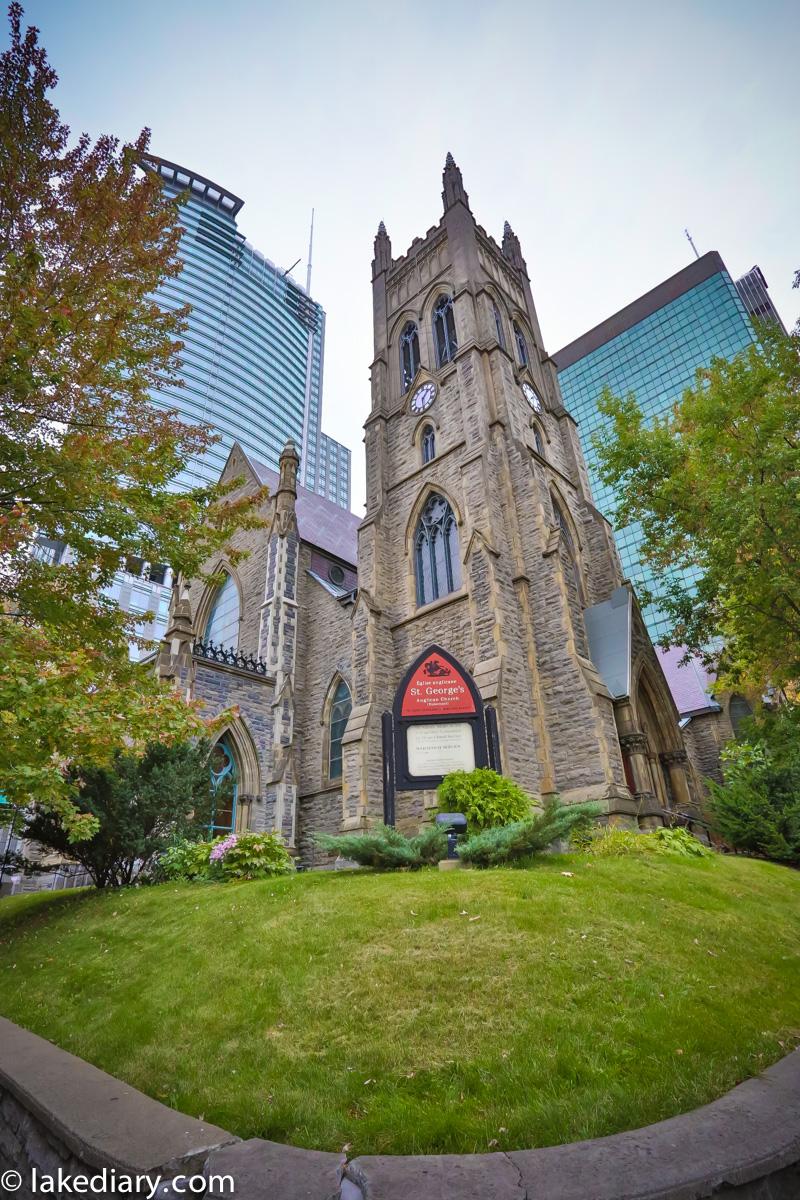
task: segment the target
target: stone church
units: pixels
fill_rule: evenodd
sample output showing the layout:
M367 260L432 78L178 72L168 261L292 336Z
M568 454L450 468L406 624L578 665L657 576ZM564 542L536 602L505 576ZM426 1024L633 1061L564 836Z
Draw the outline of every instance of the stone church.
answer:
M236 546L249 552L236 568L222 557L210 563L221 585L177 579L170 622L158 655L158 672L214 712L235 708L211 755L212 780L219 790L215 829L279 830L304 861L314 862L313 833L358 830L383 819L416 830L436 805L436 784L452 768L492 765L539 799L557 792L565 802L599 799L610 821L640 828L699 817L700 785L685 752L678 715L630 586L623 579L611 527L592 502L576 424L562 404L554 365L544 348L521 244L507 223L500 244L475 222L459 168L448 154L443 177L443 216L396 259L383 222L375 239L372 273L374 332L370 414L365 424L367 511L363 521L297 486L298 454L288 443L276 474L234 445L222 478L243 477L246 490L268 486L264 529L239 533Z

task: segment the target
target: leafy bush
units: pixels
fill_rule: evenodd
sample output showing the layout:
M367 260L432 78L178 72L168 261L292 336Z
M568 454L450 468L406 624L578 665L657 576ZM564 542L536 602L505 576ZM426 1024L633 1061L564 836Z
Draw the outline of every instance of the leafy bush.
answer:
M580 852L602 857L617 857L647 853L654 849L653 844L647 841L646 836L632 829L596 825L573 833L570 839L570 848Z
M170 847L160 858L156 874L159 879L196 881L209 880L255 879L290 873L296 869L278 834L244 833L224 835L211 841L199 842L182 841Z
M499 827L486 829L470 837L458 847L459 858L480 867L485 867L507 863L533 854L542 853L556 841L567 836L576 825L588 823L601 812L600 804L592 803L563 805L556 796L546 801L542 810L529 818Z
M599 857L641 856L650 854L663 855L678 855L684 857L709 857L713 853L684 828L660 828L648 833L640 833L634 830L609 826L594 826L579 831L570 838L570 845L572 849Z
M439 811L447 813L463 813L467 819L469 833L477 833L485 829L494 828L525 820L531 815L532 799L513 781L488 768L477 768L469 772L455 771L446 776L438 787Z
M371 829L362 833L338 835L315 834L315 844L322 850L338 854L361 865L381 870L407 868L415 869L427 865L432 865L447 855L447 839L445 831L439 825L428 826L410 839L394 827L383 825L377 825Z
M168 881L179 880L191 880L208 877L211 843L207 841L195 841L182 840L169 847L160 857L154 873L157 879L163 879Z
M724 785L710 783L711 795L709 810L715 831L733 848L783 862L800 863L800 704L788 704L773 713L767 713L746 723L747 733L745 739L729 744L723 753Z
M681 827L661 827L644 836L645 840L650 839L656 844L658 853L676 854L685 857L693 857L700 858L711 857L713 852L686 829Z
M279 835L275 833L242 833L215 840L210 853L210 859L227 879L242 879L251 880L293 873L295 869L294 864ZM215 850L221 851L215 859Z

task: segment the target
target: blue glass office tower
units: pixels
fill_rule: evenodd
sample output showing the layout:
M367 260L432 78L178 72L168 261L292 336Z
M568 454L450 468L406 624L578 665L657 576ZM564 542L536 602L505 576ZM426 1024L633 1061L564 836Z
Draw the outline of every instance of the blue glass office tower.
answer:
M210 425L221 437L204 455L191 459L176 482L179 488L217 482L234 440L258 461L277 469L280 453L290 437L301 453L300 482L308 489L349 510L351 451L321 432L321 404L326 313L308 292L254 248L238 230L236 219L244 202L210 180L166 160L148 154L141 166L158 175L168 196L186 196L179 215L184 230L179 251L184 270L161 285L155 297L166 309L191 305L181 358L182 387L154 392L153 404L176 410L187 423ZM141 616L136 634L156 642L166 629L172 574L165 566L128 560L127 569L119 571L108 591L124 610ZM141 651L132 644L131 655L139 658Z
M304 289L245 240L236 223L243 201L213 182L174 163L149 155L142 165L159 176L168 196L186 195L180 217L184 230L179 249L184 266L180 275L163 283L156 297L168 309L191 304L181 361L182 388L154 393L154 403L176 409L187 422L210 424L222 437L205 455L190 462L178 483L185 486L217 481L234 439L258 460L274 467L288 438L292 438L301 452L300 483L348 509L350 502L350 451L321 433L321 409L325 324L325 311Z
M667 414L686 388L694 385L696 368L709 365L712 357L732 358L755 340L755 329L741 297L718 253L709 252L554 355L565 405L578 422L596 507L611 519L616 503L614 492L600 481L591 437L608 429L596 405L605 385L618 397L633 391L645 415L652 418ZM641 531L637 525L615 530L624 571L639 591L644 584L653 590L654 580L640 560ZM653 640L662 639L669 625L657 602L657 598L643 613Z

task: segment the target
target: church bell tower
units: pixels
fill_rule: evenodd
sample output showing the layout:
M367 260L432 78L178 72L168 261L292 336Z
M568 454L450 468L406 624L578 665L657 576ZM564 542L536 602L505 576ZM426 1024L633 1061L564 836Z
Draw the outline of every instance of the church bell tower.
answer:
M448 153L443 174L443 213L438 222L396 259L383 221L375 238L372 272L374 331L370 414L366 422L367 511L359 532L359 591L353 618L353 710L344 741L344 829L357 829L388 814L402 828L417 828L436 803L435 776L462 763L491 764L539 798L558 792L564 801L601 800L611 818L632 822L642 811L630 787L615 721L614 700L591 657L584 611L607 600L623 582L610 526L593 505L575 423L562 405L556 371L544 348L521 244L507 222L499 242L476 223L458 166ZM456 676L475 700L474 712L451 708ZM410 697L429 703L431 719L417 730ZM475 721L473 750L462 727Z

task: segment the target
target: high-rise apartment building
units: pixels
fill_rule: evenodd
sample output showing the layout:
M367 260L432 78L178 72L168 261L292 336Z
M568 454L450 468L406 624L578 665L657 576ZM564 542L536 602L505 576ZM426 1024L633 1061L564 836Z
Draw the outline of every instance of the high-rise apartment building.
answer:
M754 266L744 275L736 281L736 288L749 314L756 322L761 321L776 325L781 332L786 333L785 327L768 293L766 280L759 266Z
M168 196L186 195L180 214L184 231L179 248L184 270L160 286L157 299L168 309L191 304L180 367L184 387L154 394L154 403L177 409L187 422L210 424L220 435L220 441L202 456L190 462L179 482L186 486L216 482L235 440L260 461L276 468L280 452L290 437L301 450L300 480L305 487L348 509L350 502L350 451L321 432L321 409L325 324L325 310L299 284L252 246L238 229L237 218L244 202L219 185L179 165L149 154L141 165L158 175Z
M668 414L685 389L693 385L697 368L708 366L714 356L730 359L755 341L755 285L746 289L754 307L744 297L744 282L757 275L759 286L765 283L757 267L735 285L717 251L710 251L553 355L565 404L578 422L595 502L600 511L612 518L616 502L615 493L600 480L592 437L609 431L609 424L597 407L604 386L620 397L633 391L646 417L653 419ZM638 589L655 587L654 578L640 559L641 529L635 524L615 531L624 571ZM643 611L653 640L661 638L670 626L657 601Z

